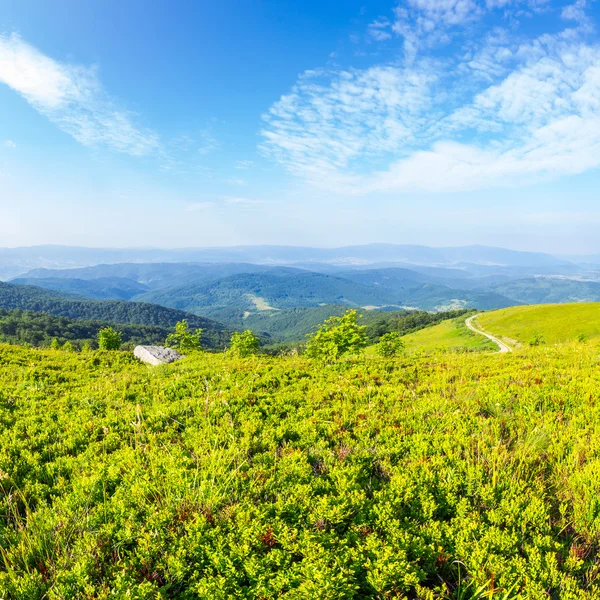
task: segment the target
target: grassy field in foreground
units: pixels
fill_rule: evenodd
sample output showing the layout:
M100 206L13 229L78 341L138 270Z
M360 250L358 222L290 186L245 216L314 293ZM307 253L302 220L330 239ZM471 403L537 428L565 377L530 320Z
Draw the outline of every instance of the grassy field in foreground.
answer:
M402 338L408 352L446 350L491 351L497 350L497 346L483 336L476 334L467 328L465 324L466 315L459 318L445 321L437 325L425 328Z
M600 598L600 372L597 347L590 343L529 349L512 355L443 353L390 360L359 357L328 366L300 357L256 357L242 359L202 353L165 367L148 368L122 353L71 353L0 346L0 598L19 600L82 598L193 599L265 598L322 599L362 598L447 599L591 599Z
M589 341L600 340L600 303L578 303L574 304L518 306L482 314L476 319L480 326L487 331L505 340L512 345L529 345L530 341L537 335L542 336L545 343L550 344L560 343L578 340L580 336Z

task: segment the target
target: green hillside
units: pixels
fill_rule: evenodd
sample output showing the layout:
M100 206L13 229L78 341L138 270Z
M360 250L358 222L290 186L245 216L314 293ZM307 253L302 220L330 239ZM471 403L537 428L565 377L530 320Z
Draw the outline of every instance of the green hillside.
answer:
M72 278L30 278L16 278L11 283L23 285L30 285L72 295L78 295L89 299L104 300L128 300L149 290L146 286L130 279L115 277L87 280Z
M105 301L83 300L69 297L59 293L33 286L10 284L0 282L0 308L49 313L55 316L77 319L101 321L116 323L146 325L171 328L179 321L187 319L191 327L204 329L204 337L209 347L218 347L223 345L230 335L222 324L199 316L153 304L123 301Z
M593 340L600 340L600 303L577 303L573 304L549 305L539 305L514 307L481 314L477 319L478 324L485 330L501 338L510 345L528 345L536 337L549 344L573 341L578 339Z
M218 279L240 273L258 273L273 270L270 266L239 263L145 263L132 263L101 264L93 266L71 269L34 269L21 277L49 281L56 279L73 279L91 281L102 279L125 279L137 282L151 289L178 288L184 286Z
M172 328L148 325L126 324L117 324L107 321L93 321L54 316L47 313L16 310L0 309L0 342L6 342L15 344L48 347L54 339L61 345L68 341L72 343L75 349L80 349L86 342L92 345L96 342L98 331L105 327L116 327L121 333L125 347L132 347L138 344L163 344L167 336L171 332ZM208 338L204 340L206 348L213 348L214 339Z
M520 304L519 300L497 291L484 289L475 290L457 289L461 279L444 279L400 268L387 268L383 269L369 269L339 273L345 278L395 294L398 304L431 311L439 311L475 307L480 310L487 310Z
M348 307L337 305L326 305L317 307L259 311L253 313L231 308L216 309L207 313L212 317L234 328L241 329L249 328L259 334L267 336L273 342L293 343L305 341L307 335L313 332L327 318L343 314ZM366 326L366 333L370 342L375 342L385 333L393 331L404 335L450 318L454 318L467 312L462 310L433 313L422 311L395 311L361 310L360 323Z
M596 347L574 344L501 355L444 354L389 360L366 357L326 365L297 357L236 359L224 354L201 354L166 367L149 368L123 353L74 354L0 346L0 597L12 600L83 598L265 598L322 598L525 599L592 600L600 596L600 574L598 569L600 442L600 374Z
M386 305L395 303L396 297L395 293L374 288L338 277L293 269L278 269L268 273L246 273L234 275L210 282L173 289L155 291L140 295L138 299L200 314L209 309L233 308L250 311L304 307L314 307L325 304L340 304L348 306Z
M420 330L403 337L407 352L444 350L463 351L496 351L498 347L486 338L473 332L466 327L465 323L466 315L457 318L446 320L441 323Z
M535 278L521 279L494 286L492 289L499 294L507 296L525 304L539 304L579 302L591 302L600 301L600 281L583 281L569 278L549 277L537 277Z

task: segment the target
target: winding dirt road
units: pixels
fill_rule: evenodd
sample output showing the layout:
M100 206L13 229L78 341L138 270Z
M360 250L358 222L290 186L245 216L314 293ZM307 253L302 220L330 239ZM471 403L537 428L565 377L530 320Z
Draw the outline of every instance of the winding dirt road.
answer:
M466 326L472 331L487 338L499 347L498 353L508 353L512 352L512 348L507 345L494 336L478 328L472 323L475 318L480 315L476 314L466 319L465 322Z

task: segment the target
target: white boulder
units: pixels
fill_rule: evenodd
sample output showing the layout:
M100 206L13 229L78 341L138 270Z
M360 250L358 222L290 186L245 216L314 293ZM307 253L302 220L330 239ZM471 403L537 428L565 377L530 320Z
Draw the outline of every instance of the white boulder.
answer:
M143 362L155 366L174 362L182 358L183 356L173 349L167 348L160 346L142 346L140 345L135 347L134 352L134 356Z

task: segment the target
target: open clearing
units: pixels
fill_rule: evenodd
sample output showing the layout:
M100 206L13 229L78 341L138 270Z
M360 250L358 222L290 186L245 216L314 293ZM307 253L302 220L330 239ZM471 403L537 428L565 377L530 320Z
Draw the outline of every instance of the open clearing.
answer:
M270 305L264 298L252 294L246 294L246 296L255 306L258 311L280 310Z

